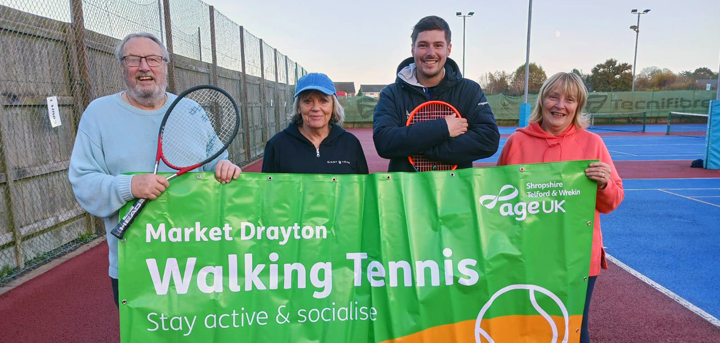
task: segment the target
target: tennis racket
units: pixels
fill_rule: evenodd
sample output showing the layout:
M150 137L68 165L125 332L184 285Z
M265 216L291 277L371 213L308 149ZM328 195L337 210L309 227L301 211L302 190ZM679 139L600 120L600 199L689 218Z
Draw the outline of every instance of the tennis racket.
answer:
M235 137L238 131L240 119L237 105L230 95L220 88L209 85L203 85L190 88L179 95L169 107L160 125L154 174L157 174L160 159L169 167L178 171L166 179L170 180L216 159L229 145ZM127 229L147 203L149 199L138 199L128 212L111 232L117 238L122 239Z
M406 126L410 126L417 123L444 118L447 116L454 116L461 118L459 112L451 105L445 102L436 100L426 102L415 108L409 116L407 121ZM455 170L458 165L431 160L425 157L423 153L419 153L409 156L408 159L411 164L418 172L447 170Z

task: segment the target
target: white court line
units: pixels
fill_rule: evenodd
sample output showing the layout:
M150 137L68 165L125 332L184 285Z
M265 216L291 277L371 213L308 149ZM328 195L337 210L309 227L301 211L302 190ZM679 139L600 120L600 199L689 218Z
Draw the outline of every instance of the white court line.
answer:
M665 295L709 322L720 329L720 320L679 296L673 292L633 269L612 256L606 253L606 258L613 263L629 273Z
M649 162L660 161L664 162L673 161L689 161L687 158L683 159L678 158L680 159L674 159L652 160L619 160L622 162ZM669 179L665 178L663 179L653 179L656 180L668 180L687 179L719 179L717 178L679 178ZM640 178L636 179L634 178L631 180L649 180ZM645 157L650 155L643 155L639 157ZM671 156L669 155L658 155L661 156ZM619 156L617 157L621 157L623 156Z
M613 150L609 150L609 152L614 153L627 155L632 156L639 156L634 154Z
M659 189L659 191L669 194L677 196L691 200L709 205L720 208L720 205L704 201L700 200L690 197L667 191L668 190L663 189Z
M648 157L665 157L684 156L698 156L703 152L699 152L698 153L694 153L674 154L661 154L651 155L647 154L639 155L632 154L633 155L631 156ZM630 154L628 154L628 155L632 155Z
M611 144L607 145L608 148L613 147L656 147L660 144L645 144L629 145L631 144L626 145L622 145L618 144L618 145L614 144ZM704 144L662 144L662 146L707 146Z
M720 198L720 196L693 196L696 198Z

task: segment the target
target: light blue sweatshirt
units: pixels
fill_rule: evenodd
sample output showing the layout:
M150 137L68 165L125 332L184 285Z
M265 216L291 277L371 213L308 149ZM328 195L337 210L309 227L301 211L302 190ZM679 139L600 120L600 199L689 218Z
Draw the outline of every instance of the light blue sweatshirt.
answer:
M143 110L126 103L118 93L99 98L90 103L81 119L69 166L69 178L77 201L88 212L99 217L103 217L109 249L109 277L118 278L118 257L117 253L118 239L108 232L118 223L118 210L128 202L134 200L131 191L131 175L122 175L131 172L153 172L157 148L159 126L165 113L177 96L169 93L165 106L156 110ZM217 158L196 171L213 171L218 161L227 158L228 154L225 152ZM161 161L158 172L175 172Z

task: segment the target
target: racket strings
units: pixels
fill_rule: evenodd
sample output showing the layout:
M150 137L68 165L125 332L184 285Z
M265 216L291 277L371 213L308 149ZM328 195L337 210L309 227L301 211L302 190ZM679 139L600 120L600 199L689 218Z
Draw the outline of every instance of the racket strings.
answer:
M162 135L162 147L163 155L167 163L175 167L183 167L201 163L205 161L223 149L234 137L238 117L234 105L229 97L214 89L198 89L188 94L178 102L169 115L165 124Z
M439 119L449 116L453 116L457 115L453 109L446 105L442 104L432 103L433 104L428 104L417 110L410 120L410 124ZM423 153L422 152L410 156L413 165L419 172L428 171L434 171L453 170L456 165L431 160L425 157Z

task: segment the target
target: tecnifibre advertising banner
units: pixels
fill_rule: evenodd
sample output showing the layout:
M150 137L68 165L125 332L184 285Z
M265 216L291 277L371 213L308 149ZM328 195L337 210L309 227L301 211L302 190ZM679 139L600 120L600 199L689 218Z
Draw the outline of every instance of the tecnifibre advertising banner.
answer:
M645 112L648 117L667 117L669 112L707 113L710 103L716 96L716 91L688 90L677 90L677 91L589 92L586 105L583 109L583 113L622 114ZM372 122L372 116L377 100L370 97L339 97L340 101L345 110L346 122ZM517 120L520 112L520 107L524 100L524 96L512 96L501 94L485 95L497 120ZM534 109L537 99L537 94L529 94L528 101Z
M578 342L590 263L596 184L583 174L590 160L564 163L535 164L441 172L344 175L243 174L230 184L219 184L212 173L187 174L172 181L166 192L148 205L131 226L119 248L121 337L123 342L479 342Z

